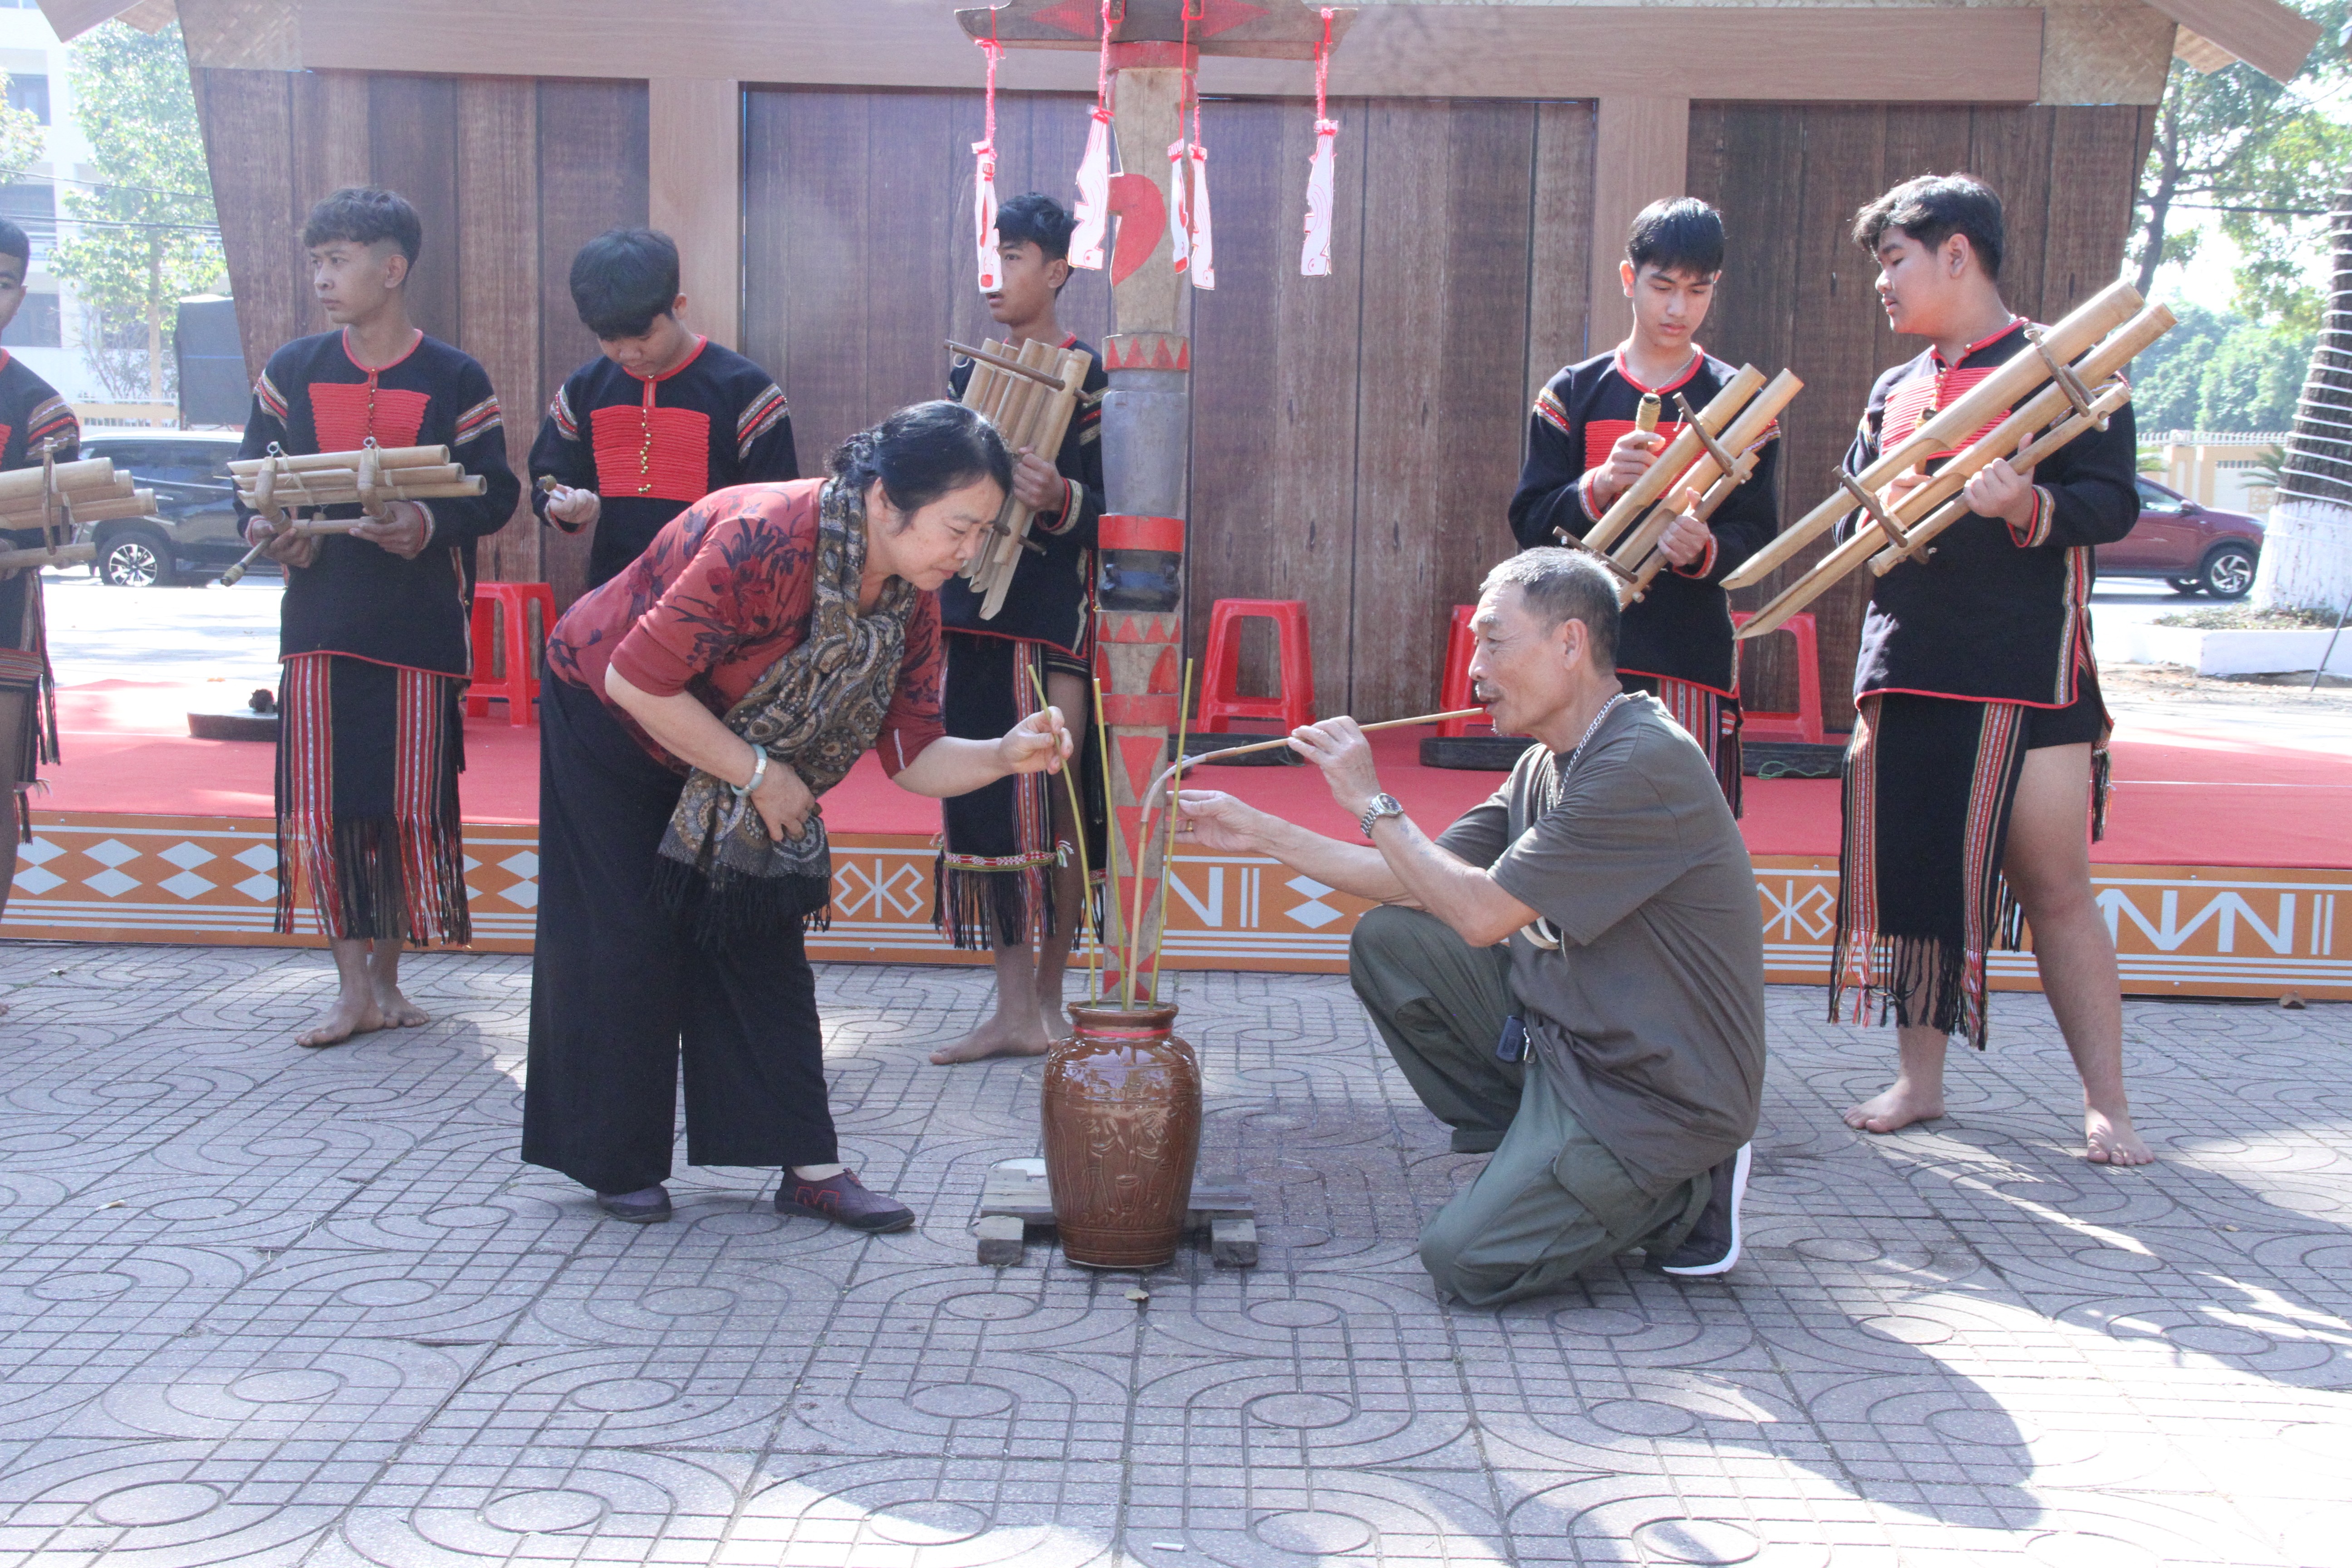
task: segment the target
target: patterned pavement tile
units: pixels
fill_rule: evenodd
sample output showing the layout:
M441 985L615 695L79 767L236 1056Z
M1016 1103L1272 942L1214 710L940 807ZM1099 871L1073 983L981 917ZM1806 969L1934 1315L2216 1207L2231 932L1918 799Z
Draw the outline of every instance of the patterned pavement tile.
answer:
M1262 1266L1222 1270L1192 1248L1148 1276L1074 1268L1040 1238L1017 1268L974 1265L969 1226L991 1166L1037 1152L1038 1062L932 1069L927 1047L977 1018L988 976L969 971L840 966L819 974L844 1158L919 1211L914 1232L870 1238L772 1213L773 1173L679 1168L668 1226L613 1225L569 1181L516 1162L529 965L505 957L421 954L404 976L437 1022L309 1053L287 1039L332 989L323 959L304 952L13 945L0 954L0 1563L421 1565L642 1563L875 1568L1316 1563L1717 1563L2106 1568L2145 1563L2352 1565L2352 1011L2126 1003L2136 1104L2165 1162L2128 1173L2083 1163L2069 1060L2038 997L1998 995L1992 1052L1954 1054L1951 1116L1883 1140L1853 1135L1836 1112L1885 1080L1888 1037L1823 1019L1818 993L1772 993L1773 1052L1744 1263L1727 1280L1673 1282L1620 1259L1555 1297L1485 1313L1439 1304L1414 1256L1419 1226L1479 1169L1412 1100L1339 976L1184 975L1181 1026L1203 1058L1203 1174L1247 1182L1257 1199Z

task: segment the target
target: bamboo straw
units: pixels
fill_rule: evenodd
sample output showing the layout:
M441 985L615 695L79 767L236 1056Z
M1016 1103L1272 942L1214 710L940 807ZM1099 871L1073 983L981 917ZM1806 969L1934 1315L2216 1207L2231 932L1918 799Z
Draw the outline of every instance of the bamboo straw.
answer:
M1160 971L1164 962L1165 926L1175 844L1176 812L1171 808L1165 813L1168 829L1162 860L1162 874L1150 1001L1157 1005L1157 983ZM1190 699L1192 691L1193 662L1188 658L1183 673L1180 709L1176 768L1179 787L1184 754L1183 748L1188 727Z
M1289 744L1288 736L1282 736L1257 742L1219 750L1190 758L1182 758L1158 775L1146 798L1146 805L1158 796L1161 785L1180 768L1235 756L1276 749ZM1486 715L1487 710L1481 707L1360 725L1364 732Z
M1108 742L1108 726L1104 715L1101 679L1097 676L1091 678L1094 699L1094 710L1104 763L1103 778L1107 826L1107 895L1109 910L1115 911L1118 906L1118 864L1119 837L1117 821L1113 784L1114 763ZM1101 999L1098 990L1094 999L1097 1004Z
M1074 774L1083 749L1079 748L1062 768L1073 811L1073 829L1082 878L1081 907L1077 916L1088 931L1090 961L1090 1001L1098 998L1100 942L1089 918L1092 895L1091 877L1086 850L1084 816ZM1044 684L1033 666L1027 669L1042 711L1052 707Z

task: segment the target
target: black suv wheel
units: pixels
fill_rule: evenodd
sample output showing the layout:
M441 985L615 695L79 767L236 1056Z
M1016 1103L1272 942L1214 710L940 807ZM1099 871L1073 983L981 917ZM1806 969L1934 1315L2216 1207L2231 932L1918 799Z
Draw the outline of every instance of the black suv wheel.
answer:
M111 533L101 545L97 560L98 575L108 585L138 587L172 584L176 579L170 542L161 531L146 527L131 527Z
M2253 550L2243 542L2227 542L2217 546L2207 554L2200 569L2200 580L2206 593L2215 600L2233 600L2242 598L2250 590L2255 577L2257 556Z

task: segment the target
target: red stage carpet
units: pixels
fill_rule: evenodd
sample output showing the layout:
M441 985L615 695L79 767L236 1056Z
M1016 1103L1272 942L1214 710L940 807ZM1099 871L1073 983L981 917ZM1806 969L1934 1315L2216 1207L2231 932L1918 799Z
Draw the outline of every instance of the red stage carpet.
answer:
M2116 744L2112 830L2093 853L2099 901L2116 932L2127 990L2352 998L2352 920L2339 943L2335 911L2352 884L2352 755L2288 744L2247 744L2188 729L2138 725ZM13 936L190 942L303 942L269 935L277 887L271 813L274 748L267 743L197 741L186 733L189 709L226 710L246 694L228 685L102 681L69 688L58 696L65 757L34 803L37 841L26 847L4 929ZM930 927L930 873L939 807L890 786L871 755L825 801L835 852L835 920L811 952L830 958L975 963L983 955L950 952ZM1341 969L1348 933L1365 904L1258 858L1181 854L1170 902L1169 962L1181 967ZM1769 971L1776 981L1823 977L1835 908L1839 811L1835 781L1749 779L1743 831L1756 860ZM537 730L510 728L499 710L467 725L467 768L461 784L478 946L527 950L536 902ZM1376 736L1385 782L1426 828L1436 829L1493 789L1502 775L1421 769L1414 731ZM1355 835L1311 768L1204 766L1197 781L1336 837ZM1996 984L2033 985L2030 956L1995 954Z
M2183 731L2149 731L2116 742L2111 832L2094 852L2098 863L2352 868L2352 756L2281 746L2250 747ZM229 708L241 694L226 687L106 681L68 688L58 694L65 757L37 804L54 811L265 817L271 814L273 749L266 744L193 740L186 731L190 707ZM461 795L467 823L518 826L537 820L537 729L513 729L496 707L490 719L468 721ZM1748 780L1743 831L1753 855L1835 857L1839 843L1838 785L1832 780ZM1502 774L1424 769L1415 763L1419 731L1375 735L1384 783L1432 832L1495 789ZM1336 837L1354 834L1313 768L1208 766L1196 773L1197 787L1223 789L1265 809ZM939 831L938 805L891 786L871 753L824 802L832 832L925 836Z

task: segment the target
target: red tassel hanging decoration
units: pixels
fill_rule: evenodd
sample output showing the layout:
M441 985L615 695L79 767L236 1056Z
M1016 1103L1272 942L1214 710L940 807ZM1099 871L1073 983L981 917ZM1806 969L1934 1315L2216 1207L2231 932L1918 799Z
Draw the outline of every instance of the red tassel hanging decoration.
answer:
M996 193L995 99L997 68L1003 55L1002 46L992 37L979 43L987 58L984 139L972 144L975 160L975 230L978 287L983 293L995 291L1002 287L1000 244L997 224L998 201Z
M1317 98L1316 148L1310 161L1301 274L1307 277L1328 277L1331 271L1330 252L1334 200L1336 140L1339 123L1327 116L1328 72L1333 10L1322 8L1323 37L1316 51Z
M1098 69L1098 102L1092 114L1087 144L1076 179L1078 197L1068 259L1071 267L1098 270L1106 265L1105 243L1108 227L1112 118L1110 56L1113 0L1103 0L1101 56Z

